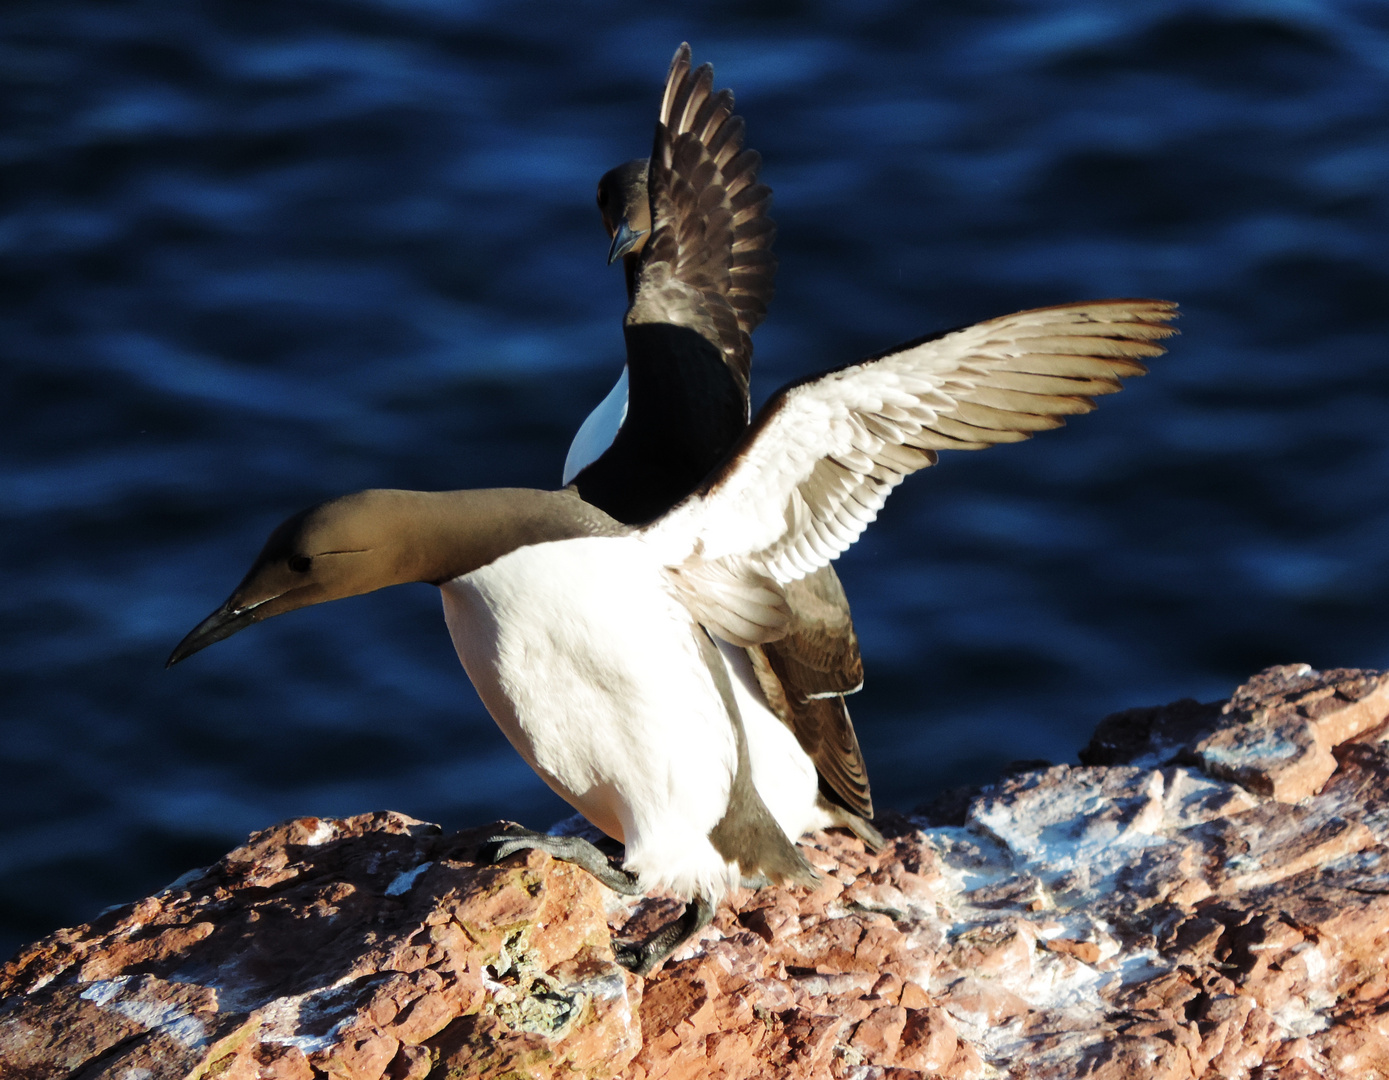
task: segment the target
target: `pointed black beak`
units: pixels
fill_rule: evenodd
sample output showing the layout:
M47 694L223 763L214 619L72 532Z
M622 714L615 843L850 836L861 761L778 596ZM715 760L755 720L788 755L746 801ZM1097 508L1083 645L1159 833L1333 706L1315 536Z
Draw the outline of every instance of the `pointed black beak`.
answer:
M261 619L260 604L245 608L236 608L230 599L185 636L172 652L166 664L166 669L215 643L233 635Z
M609 265L630 251L646 234L647 230L636 231L632 230L624 218L619 224L613 236L607 261Z

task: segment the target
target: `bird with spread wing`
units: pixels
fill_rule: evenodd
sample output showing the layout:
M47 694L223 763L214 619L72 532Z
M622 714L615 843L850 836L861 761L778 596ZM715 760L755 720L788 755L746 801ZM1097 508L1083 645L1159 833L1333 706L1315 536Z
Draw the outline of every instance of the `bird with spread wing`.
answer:
M683 914L642 941L617 943L615 957L637 973L648 973L703 926L732 887L770 882L812 885L818 877L795 843L806 830L826 823L823 761L773 707L746 652L793 639L807 616L797 590L853 544L905 476L935 463L941 450L974 450L1022 440L1086 411L1162 352L1176 305L1161 300L1127 299L1070 304L1021 312L912 342L782 388L689 491L646 519L627 522L586 500L581 490L359 491L301 511L279 525L230 597L178 644L171 665L266 618L409 581L437 585L454 648L482 700L512 745L550 787L624 849L620 867L582 838L522 832L495 837L492 858L535 847L583 866L612 888L633 895L664 888L687 900ZM641 254L625 326L632 394L638 393L637 369L715 350L727 371L725 344L746 336L727 287L699 285L725 272L697 246L686 250L663 221L685 221L693 229L738 228L713 195L695 197L704 215L661 210L705 188L686 180L682 161L706 153L661 123L648 181L652 209L651 255Z

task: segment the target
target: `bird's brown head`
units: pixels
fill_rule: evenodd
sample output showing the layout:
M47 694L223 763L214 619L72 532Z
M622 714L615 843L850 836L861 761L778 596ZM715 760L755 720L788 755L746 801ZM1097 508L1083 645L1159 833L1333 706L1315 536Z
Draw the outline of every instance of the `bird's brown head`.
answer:
M648 181L649 163L647 159L635 159L609 171L598 182L597 201L606 231L612 240L608 258L609 265L623 255L638 256L648 240L651 228L651 212L647 185Z
M257 622L299 608L360 594L407 581L429 580L436 571L416 542L432 515L421 515L421 501L431 498L423 493L386 490L369 490L334 499L293 515L275 529L239 586L224 603L180 642L167 662L173 664Z
M169 666L253 624L296 609L415 581L439 585L474 571L522 546L569 538L623 533L622 526L569 491L553 492L500 488L442 492L377 489L342 496L296 514L276 528L241 583L224 603L180 642L168 660Z

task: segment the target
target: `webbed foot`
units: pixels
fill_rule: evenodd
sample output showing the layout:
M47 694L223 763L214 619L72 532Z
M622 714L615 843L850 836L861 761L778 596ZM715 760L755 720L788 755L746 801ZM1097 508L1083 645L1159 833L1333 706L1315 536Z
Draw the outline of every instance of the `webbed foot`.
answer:
M579 837L554 835L519 829L488 837L484 842L481 856L494 864L518 851L534 848L544 851L556 859L576 865L587 871L609 888L622 895L642 895L644 891L639 884L637 876L612 865L605 854L591 842Z
M616 962L638 975L645 976L655 970L681 945L710 923L714 914L714 906L704 897L697 897L688 903L682 915L659 929L641 943L614 942L613 946Z

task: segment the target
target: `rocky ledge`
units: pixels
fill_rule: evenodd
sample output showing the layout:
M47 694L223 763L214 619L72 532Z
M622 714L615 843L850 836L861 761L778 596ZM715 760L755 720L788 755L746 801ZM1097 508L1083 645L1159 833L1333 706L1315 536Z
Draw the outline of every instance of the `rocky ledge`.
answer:
M1024 767L994 785L943 799L921 816L885 819L886 850L872 855L849 836L818 834L806 849L825 877L820 888L745 892L655 976L640 980L613 963L612 932L632 919L654 925L676 910L669 897L626 902L581 871L534 852L492 866L478 862L478 843L497 826L450 834L395 813L293 821L258 834L212 867L189 874L162 892L25 948L0 973L0 1078L411 1079L469 1077L915 1077L1389 1078L1389 747L1389 676L1291 666L1264 671L1224 702L1132 710L1104 720L1078 766Z

